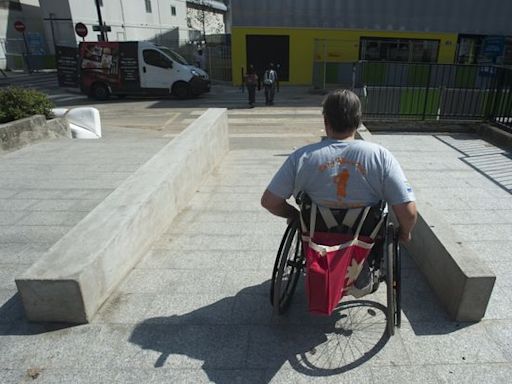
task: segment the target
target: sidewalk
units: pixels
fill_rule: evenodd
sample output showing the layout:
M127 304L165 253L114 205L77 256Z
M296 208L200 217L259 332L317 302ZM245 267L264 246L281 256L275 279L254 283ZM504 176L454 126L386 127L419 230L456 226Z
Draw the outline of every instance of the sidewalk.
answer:
M24 322L12 280L22 262L38 255L27 253L27 244L14 253L4 249L1 254L3 305L0 309L0 382L15 383L30 380L27 370L41 383L164 383L368 383L505 383L512 374L512 299L510 278L512 271L512 197L508 189L509 154L471 135L374 135L374 140L388 147L401 162L422 204L435 206L465 242L482 256L499 276L485 319L475 325L449 321L430 289L406 254L403 261L403 326L393 338L385 335L385 285L374 295L348 305L329 318L308 315L301 281L288 315L272 322L268 291L273 262L285 222L264 212L258 200L272 175L294 147L320 139L321 118L318 108L260 108L230 112L231 150L217 172L207 177L184 211L107 302L91 324L69 328ZM49 143L0 157L1 180L9 180L8 187L0 187L6 212L1 219L31 221L15 212L46 203L24 201L43 198L38 186L49 188L72 177L79 183L75 193L86 187L99 200L163 144L156 136L147 142L138 137L138 141L111 142L96 153L84 141L57 152L57 143ZM0 242L21 240L8 224L0 224ZM47 180L38 174L51 166L63 167L61 175ZM51 206L38 220L58 220ZM43 226L75 223L63 216L58 224L43 222ZM62 204L58 195L51 195L52 204ZM41 236L38 244L48 244L52 240ZM502 173L494 173L493 162L501 167ZM10 271L7 267L6 257L12 257ZM85 159L91 157L97 159L89 166ZM89 193L77 195L74 203ZM75 166L72 157L80 159ZM35 240L29 233L25 238Z

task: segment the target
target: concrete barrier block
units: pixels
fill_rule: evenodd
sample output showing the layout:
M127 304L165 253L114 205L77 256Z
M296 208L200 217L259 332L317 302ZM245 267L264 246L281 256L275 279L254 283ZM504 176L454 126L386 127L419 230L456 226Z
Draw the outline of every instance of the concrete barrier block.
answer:
M69 121L73 137L73 138L84 139L96 139L102 136L100 113L96 108L90 107L77 107L69 110L65 113L64 117Z
M496 278L494 274L480 258L477 254L464 245L453 230L433 208L421 202L417 202L418 212L418 222L414 230L412 240L407 246L409 253L427 280L450 317L456 321L478 321L482 319L487 308ZM358 139L372 141L372 133L362 124L358 129L356 135Z
M98 206L59 241L20 277L15 280L29 321L47 321L81 323L90 321L98 309L135 265L150 245L165 231L179 211L184 208L205 177L217 166L229 148L227 113L225 109L210 109L195 121L123 183Z
M409 253L427 280L450 317L457 321L478 321L483 318L493 289L496 277L481 259L459 239L457 235L447 223L432 208L418 202L419 215L417 224L413 232L413 239L407 246Z

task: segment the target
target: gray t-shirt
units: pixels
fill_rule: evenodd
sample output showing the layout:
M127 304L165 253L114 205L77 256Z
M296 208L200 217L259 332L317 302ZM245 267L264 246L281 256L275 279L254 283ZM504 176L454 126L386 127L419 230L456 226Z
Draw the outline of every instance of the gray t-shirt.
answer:
M298 192L303 191L307 193L315 203L328 207L351 208L372 205L384 199L391 205L415 201L415 196L398 162L392 154L382 146L372 143L359 140L341 140L328 139L300 148L291 154L273 178L268 187L269 191L282 198L287 199L292 195L297 196Z

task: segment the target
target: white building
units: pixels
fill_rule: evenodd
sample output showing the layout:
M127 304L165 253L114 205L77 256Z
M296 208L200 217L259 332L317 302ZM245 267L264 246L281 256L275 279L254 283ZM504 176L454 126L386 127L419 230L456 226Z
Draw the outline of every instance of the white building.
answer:
M219 1L199 0L99 0L101 14L103 22L111 28L106 37L110 41L130 41L149 40L172 47L180 46L197 39L201 35L202 25L198 25L197 20L205 20L205 26L214 29L214 33L225 33L224 22L220 29L217 22L211 22L212 16L214 20L223 20L227 10L226 5ZM87 26L88 32L85 41L98 41L100 32L93 31L93 26L98 26L99 21L95 0L39 0L43 14L46 36L51 46L57 45L76 46L82 38L76 35L73 27L80 22ZM198 19L197 12L202 12ZM206 29L206 33L213 33Z

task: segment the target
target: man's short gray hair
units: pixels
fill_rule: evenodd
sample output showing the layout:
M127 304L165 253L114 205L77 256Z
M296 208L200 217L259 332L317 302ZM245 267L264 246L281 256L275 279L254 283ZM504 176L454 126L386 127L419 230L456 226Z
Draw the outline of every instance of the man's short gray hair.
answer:
M355 131L360 126L362 114L361 107L361 103L357 95L352 91L344 89L340 89L331 92L326 96L322 104L323 108L323 114L334 131L338 133L346 133Z

